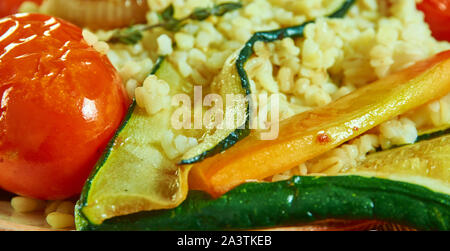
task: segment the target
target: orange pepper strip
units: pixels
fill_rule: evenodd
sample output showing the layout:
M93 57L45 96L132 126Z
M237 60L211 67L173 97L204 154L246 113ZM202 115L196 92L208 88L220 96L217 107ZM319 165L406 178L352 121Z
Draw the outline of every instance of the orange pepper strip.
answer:
M444 96L450 92L450 50L439 54L427 60L421 61L406 69L381 79L323 107L294 116L281 122L279 136L276 140L268 141L260 140L257 132L253 131L250 136L238 142L235 146L220 154L193 165L189 178L190 189L206 191L213 196L220 196L238 185L249 181L262 180L276 174L284 172L306 161L316 157L358 136L384 122L403 113Z

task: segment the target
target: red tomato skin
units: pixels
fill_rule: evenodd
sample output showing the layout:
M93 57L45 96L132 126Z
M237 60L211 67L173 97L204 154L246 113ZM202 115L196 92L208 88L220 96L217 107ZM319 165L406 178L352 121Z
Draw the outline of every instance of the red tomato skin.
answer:
M105 147L124 117L129 104L120 77L105 55L101 55L83 40L81 29L63 20L39 14L17 14L0 20L0 94L2 94L0 109L0 187L14 193L35 198L50 200L62 199L79 194L85 181Z
M28 1L34 2L38 4L41 4L43 0L0 0L0 18L13 14L17 13L17 12L19 8L23 2Z
M433 35L437 40L442 40L450 41L450 0L424 0L416 6L421 11L425 13L425 20L429 25Z

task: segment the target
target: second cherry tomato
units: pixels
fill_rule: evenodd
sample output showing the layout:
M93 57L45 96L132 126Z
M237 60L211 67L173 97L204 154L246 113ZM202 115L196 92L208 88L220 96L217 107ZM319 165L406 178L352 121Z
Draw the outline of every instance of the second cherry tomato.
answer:
M450 41L450 0L424 0L417 5L418 9L424 12L426 21L429 25L433 35L436 39L441 40L445 40Z

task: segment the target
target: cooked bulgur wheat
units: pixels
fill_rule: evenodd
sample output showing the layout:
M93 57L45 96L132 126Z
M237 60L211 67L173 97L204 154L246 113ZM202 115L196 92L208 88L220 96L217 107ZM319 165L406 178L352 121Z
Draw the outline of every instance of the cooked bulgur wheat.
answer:
M41 212L45 215L47 224L52 228L57 229L70 228L74 226L74 210L75 204L70 201L48 201L48 202L41 200L20 196L16 196L11 199L11 205L14 210L19 213L24 213Z
M42 210L46 207L46 205L45 201L25 197L17 196L11 199L11 205L13 209L17 212L21 213L25 213L37 211Z
M75 223L74 222L74 218L73 214L69 214L57 212L52 212L46 216L46 220L47 222L52 228L57 229L61 229L74 227Z
M106 54L121 74L130 97L136 97L138 105L145 108L151 116L158 113L170 106L169 85L155 76L148 76L158 56L166 55L168 60L192 86L197 85L208 87L212 80L219 72L228 56L240 49L253 33L301 24L307 20L317 18L316 23L307 25L304 38L296 39L287 38L273 43L257 43L254 48L255 53L245 66L251 80L251 91L256 94L280 94L280 119L285 119L296 114L325 105L355 90L391 73L402 69L444 50L450 49L450 43L435 41L424 19L424 15L416 9L414 0L359 0L344 19L322 18L342 4L342 0L242 0L243 8L220 17L211 17L204 21L191 21L178 32L171 32L158 28L145 32L143 40L136 45L104 44L111 36L114 31L83 31L86 41L101 52ZM338 172L343 168L354 166L377 148L388 148L394 145L414 143L420 129L432 125L436 126L450 124L450 94L443 98L386 122L367 133L317 158L271 178L275 181L289 178L293 175L321 175ZM171 4L175 7L175 17L185 17L198 7L211 6L215 3L231 2L229 0L147 0L152 9L147 15L148 25L159 23L158 13ZM181 155L200 140L167 128L159 143L166 159L171 160ZM48 214L47 221L54 227L69 226L69 217L58 212ZM34 9L35 5L24 5L24 9ZM50 203L51 211L58 207ZM185 93L192 94L191 88Z
M288 38L272 43L258 42L254 47L255 55L246 63L246 69L251 80L252 93L280 94L280 118L285 119L296 114L325 105L357 89L389 74L407 67L418 61L450 48L450 43L436 41L432 36L422 13L415 8L415 0L384 1L368 0L359 0L344 19L318 18L316 22L305 27L305 38L295 39ZM257 31L275 29L300 24L307 20L325 15L338 7L343 2L339 0L318 1L314 0L294 1L246 0L241 10L229 13L222 17L212 17L202 22L192 21L178 32L169 32L162 29L155 29L145 33L143 41L134 46L112 45L108 55L126 81L126 87L131 96L136 96L139 105L146 108L150 115L167 107L168 97L154 93L167 93L154 75L144 81L142 77L149 73L158 55L166 55L168 59L191 84L207 87L221 69L227 57L240 48ZM450 123L450 95L384 123L370 132L344 145L289 171L290 175L280 174L288 179L292 174L333 173L345 166L353 166L379 147L386 149L394 145L414 143L420 129L431 125L438 126ZM228 1L148 1L151 6L159 6L148 13L148 24L158 23L157 13L170 4L175 6L177 17L187 16L194 8ZM169 129L161 142L167 157L172 159L183 154L173 145L177 135ZM107 40L112 34L108 31L97 31L100 40ZM274 179L280 179L278 174Z

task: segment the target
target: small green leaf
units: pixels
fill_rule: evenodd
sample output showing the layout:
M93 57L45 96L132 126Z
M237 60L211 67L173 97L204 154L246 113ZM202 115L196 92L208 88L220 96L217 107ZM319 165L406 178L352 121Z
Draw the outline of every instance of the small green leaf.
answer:
M215 16L222 16L229 12L242 8L244 6L240 3L222 3L224 4L217 5L212 9L211 14Z
M193 11L190 15L184 18L180 19L176 19L174 16L175 12L175 8L172 4L167 7L163 12L158 15L161 21L160 23L152 25L138 25L129 27L129 28L117 30L113 35L108 41L112 43L120 43L124 44L133 45L137 43L142 40L143 36L142 32L145 31L150 30L154 28L161 27L169 31L177 32L183 28L189 20L193 20L202 21L213 15L216 16L222 16L227 13L243 7L242 3L222 3L224 4L216 5L211 8L198 8Z
M206 19L211 16L211 14L212 10L209 8L198 8L194 10L194 11L190 16L190 18L194 20L198 20L201 21Z
M172 4L168 6L161 14L162 19L165 21L169 21L174 19L174 7Z
M117 30L109 40L109 42L114 43L120 43L124 44L133 45L139 42L143 37L142 32L138 29L134 27L130 27L125 29L119 30Z

